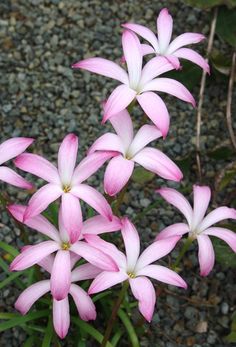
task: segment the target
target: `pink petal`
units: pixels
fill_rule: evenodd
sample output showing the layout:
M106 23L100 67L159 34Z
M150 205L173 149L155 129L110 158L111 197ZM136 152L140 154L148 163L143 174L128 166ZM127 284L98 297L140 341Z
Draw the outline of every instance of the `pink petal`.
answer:
M55 257L53 254L49 254L49 255L45 257L39 262L37 264L41 267L46 271L49 273L53 272L52 271L52 269Z
M10 266L10 271L20 271L32 266L33 265L40 262L43 258L59 249L59 244L54 241L45 241L28 248L18 255L13 261Z
M129 180L132 174L134 167L134 162L131 160L126 159L121 155L118 156L113 158L112 158L107 167L105 171L104 178L104 189L107 194L111 196L115 196L117 194L122 190Z
M87 203L87 204L93 208L100 214L110 220L112 220L112 215L113 217L112 211L110 206L102 194L100 193L95 189L87 185L83 184L78 184L78 185L72 188L71 190L71 194L81 199Z
M148 322L151 322L155 306L156 300L156 294L153 286L151 282L148 278L144 277L138 277L133 279L129 279L130 287L131 285L131 290L134 296L138 301L139 310L140 312Z
M141 44L141 51L143 56L150 54L154 54L155 52L154 48L151 46L147 44Z
M72 180L72 185L76 184L81 183L94 174L105 162L107 160L111 158L115 155L117 155L117 153L113 151L109 152L107 151L105 152L98 152L91 154L83 159L76 168L73 175Z
M168 9L165 8L161 10L159 15L157 19L157 30L158 36L159 48L161 53L164 53L168 47L169 44L171 39L173 26L173 20L171 15L169 14Z
M156 77L164 73L174 69L173 65L163 56L157 56L148 61L145 65L142 71L141 78L139 85L143 87L149 82L155 78Z
M172 65L174 69L179 70L181 67L179 59L178 60L177 56L171 55L166 55L164 56L169 63L171 63L171 65Z
M191 225L193 216L193 211L191 206L186 198L180 193L176 190L171 188L162 188L155 191L158 193L169 203L173 205L175 207L184 215L187 220L189 225Z
M210 200L211 196L211 192L209 187L205 186L202 186L194 185L193 190L193 196L194 200L193 207L193 218L191 228L192 230L196 228L201 222L203 219L208 207Z
M118 268L114 260L108 255L96 248L87 243L82 241L78 241L71 246L70 250L79 255L85 259L90 263L101 269L109 271L116 271L119 269Z
M102 217L104 216L97 215L86 220L83 224L83 226L81 232L83 234L100 234L110 232L117 231L121 229L121 222L119 218L115 216L112 217L114 218L110 221L106 219L108 218Z
M34 217L27 220L24 224L25 224L31 228L38 231L43 234L47 236L55 241L59 242L60 240L59 234L57 230L54 226L54 225L49 222L46 218L41 215L39 215ZM12 216L18 221L22 223L23 223L23 217L25 213L27 206L17 205L10 205L7 207Z
M152 172L153 172L163 178L170 180L177 181L177 182L181 180L183 176L182 173L176 164L163 153L159 150L154 148L146 147L143 149L131 159L136 162L142 166L146 169Z
M104 107L104 115L102 123L103 122L104 123L113 116L124 110L131 103L135 97L137 93L137 92L129 87L129 86L122 84L115 88L112 93L109 97Z
M46 293L50 291L50 282L49 280L45 280L36 283L25 289L20 295L15 303L15 308L23 315L25 315L30 309L35 302L42 296Z
M142 92L149 91L155 91L164 92L172 95L182 100L192 104L194 108L195 106L195 101L192 95L185 86L181 83L173 79L167 78L157 78L149 82L143 87Z
M165 256L171 252L180 238L179 236L173 236L166 239L159 240L154 242L144 250L142 254L140 256L137 262L136 268L136 272L140 271L142 269L148 265Z
M14 137L16 138L12 138L5 141L0 145L0 165L5 162L17 156L26 150L27 147L33 143L34 139L30 138L18 137Z
M199 231L202 231L208 228L212 225L226 219L236 219L236 209L230 208L224 206L222 207L217 208L211 212L206 216L198 227Z
M96 248L105 253L111 257L115 263L119 265L119 267L124 268L126 267L126 258L124 254L120 251L118 249L115 245L106 241L105 241L96 235L89 234L85 234L84 236L87 242L92 246ZM107 269L108 271L112 269Z
M58 170L61 180L64 185L70 185L72 176L74 171L77 156L78 148L78 137L73 134L68 134L63 140L60 146L58 154Z
M138 233L134 225L130 222L128 218L127 217L122 219L122 227L121 231L125 246L127 261L127 271L133 271L140 253L140 241Z
M137 96L137 100L143 110L155 125L161 132L163 137L165 138L168 132L169 128L170 119L169 118L169 114L165 104L161 98L156 94L152 92L146 92Z
M174 53L175 51L181 47L191 44L197 43L205 39L204 35L196 33L184 33L175 38L170 44L168 48L167 53L170 54Z
M157 50L158 52L158 41L155 35L151 30L146 27L142 25L131 23L127 23L122 25L123 27L132 31L139 35L145 39L152 45L156 52Z
M181 48L174 52L175 56L179 58L187 59L187 60L191 61L199 66L209 74L210 74L210 69L209 65L205 59L199 54L193 50L188 48Z
M202 235L215 236L221 239L227 243L232 249L235 253L236 251L236 233L232 231L225 228L217 227L211 227L202 232L201 236Z
M72 284L70 288L70 293L72 296L75 303L81 319L85 321L91 320L95 320L96 318L96 308L93 302L88 294L81 288L78 285Z
M142 56L141 45L137 36L132 32L128 30L125 30L122 35L122 43L125 60L127 64L129 79L129 83L130 87L135 89L137 86L139 82L141 74L142 66Z
M33 195L29 201L29 205L26 210L24 216L24 222L28 219L33 217L39 214L46 209L49 205L51 203L61 196L63 192L61 188L57 185L56 185L49 183L42 187Z
M88 152L88 154L90 154L96 151L115 151L123 153L124 151L123 145L120 138L115 134L111 133L106 133L97 139L89 149Z
M83 264L79 266L78 266L72 271L71 276L72 274L71 281L74 282L75 282L83 280L94 279L102 270L99 268L91 264L87 263L88 264Z
M70 324L70 320L69 305L68 297L65 298L65 299L58 301L54 299L53 300L53 322L54 328L58 336L62 339L67 335Z
M140 270L135 274L138 276L147 276L157 280L161 282L176 286L178 287L187 288L187 283L175 272L163 266L157 265L149 265Z
M147 125L144 125L139 129L130 146L128 151L128 155L130 155L132 157L142 149L148 144L153 141L161 137L162 135L160 131L158 130L156 126L145 124Z
M177 236L181 236L189 232L190 230L188 225L184 223L177 223L172 225L171 225L165 228L159 233L155 239L155 241L156 241L168 238L168 237Z
M110 118L110 121L117 134L120 138L122 142L125 149L127 149L131 142L133 138L133 124L130 116L127 110L126 109L122 110L122 111Z
M62 195L61 208L61 213L62 219L60 225L61 223L61 230L62 232L64 228L64 231L68 233L70 240L71 244L72 243L76 242L79 238L81 232L82 226L82 213L80 203L77 197L76 197L71 193L65 193Z
M11 169L7 167L3 166L1 166L0 169L0 181L3 181L17 187L25 189L32 189L33 187L33 185L27 181L22 177Z
M71 282L71 271L70 252L67 250L59 250L56 255L55 258L53 265L51 276L50 285L51 283L51 292L55 300L61 300L65 298L68 294L70 288Z
M60 179L56 167L47 160L44 158L38 155L30 153L24 153L19 156L14 160L14 164L20 169L30 173L39 177L51 183L60 184Z
M97 58L89 58L81 61L72 65L72 68L78 68L82 69L102 75L108 77L115 79L121 82L122 83L127 84L128 82L128 76L125 70L115 63L106 59L95 57Z
M118 272L102 271L93 281L90 286L88 290L89 295L94 294L103 291L115 285L123 282L129 278L129 276L122 270Z
M213 247L209 237L206 235L200 234L197 238L199 250L198 252L198 256L200 267L200 275L203 276L207 276L211 271L214 265L215 259L215 257Z

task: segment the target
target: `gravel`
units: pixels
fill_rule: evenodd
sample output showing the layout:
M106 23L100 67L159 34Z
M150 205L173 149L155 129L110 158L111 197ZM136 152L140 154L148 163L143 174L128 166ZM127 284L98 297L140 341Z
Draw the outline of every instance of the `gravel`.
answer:
M191 8L175 0L162 1L142 0L112 1L90 0L85 1L69 0L2 0L0 4L0 46L2 51L0 58L0 118L1 142L12 136L28 136L37 138L31 150L56 162L58 146L67 132L73 132L80 136L80 147L79 160L85 155L88 148L98 136L110 129L109 125L101 126L101 103L113 89L115 82L97 75L79 71L73 71L70 67L73 62L92 56L99 56L119 62L121 55L121 24L127 21L132 21L149 26L154 32L156 15L162 7L168 7L174 18L174 36L186 31L200 32L209 35L209 17L207 12ZM235 272L230 269L224 269L218 263L208 278L200 278L196 245L191 248L184 259L182 275L190 285L186 292L169 286L168 291L158 298L155 315L151 325L145 324L146 332L141 341L141 346L163 347L190 346L196 347L227 346L224 337L229 333L236 300ZM196 113L192 107L172 97L164 95L171 117L171 126L169 135L165 141L160 140L156 145L174 160L191 155L191 169L180 186L186 193L191 192L191 186L197 179L194 153ZM225 113L227 86L225 82L213 75L208 81L203 109L201 150L208 151L228 140L225 122ZM160 204L136 221L144 246L148 245L162 228L173 223L182 221L181 216L172 208L160 199ZM121 211L133 218L157 199L154 189L167 183L161 179L156 178L148 184L143 185L132 182ZM2 211L0 224L1 230L0 239L19 247L23 245L19 237L20 230L15 227L6 212ZM202 160L204 183L214 186L215 173L226 163L204 156ZM15 328L4 333L0 339L2 346L22 346L26 336L21 328ZM10 285L1 293L0 302L1 310L14 311L13 304L20 291ZM3 186L16 202L25 203L27 196L26 192ZM103 169L88 181L102 191ZM230 54L230 49L216 38L214 47ZM39 235L33 232L29 237L30 243L39 240ZM191 90L197 100L199 87L199 83ZM141 121L141 112L136 108L136 125ZM205 53L206 43L198 45L199 52ZM167 182L170 187L180 187L176 183ZM68 346L75 346L68 338ZM172 255L175 259L178 253L174 251ZM217 202L222 204L220 195Z

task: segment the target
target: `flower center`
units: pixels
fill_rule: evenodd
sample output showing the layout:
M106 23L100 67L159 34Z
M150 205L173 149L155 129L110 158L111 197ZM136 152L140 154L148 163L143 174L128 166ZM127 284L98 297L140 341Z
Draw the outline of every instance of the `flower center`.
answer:
M63 187L63 191L66 193L70 192L71 188L71 186L69 185L64 185Z
M130 278L132 279L136 277L136 276L133 272L129 272L127 273Z
M63 242L61 245L61 249L63 250L67 250L66 251L70 249L70 243L68 242Z

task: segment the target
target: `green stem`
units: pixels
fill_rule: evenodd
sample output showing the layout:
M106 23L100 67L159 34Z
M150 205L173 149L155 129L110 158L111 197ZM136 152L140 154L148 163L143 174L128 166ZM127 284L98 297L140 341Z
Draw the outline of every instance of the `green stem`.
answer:
M114 324L116 320L118 311L122 303L125 296L127 290L129 286L129 282L127 280L123 285L119 295L116 302L115 303L112 310L111 316L108 322L107 326L102 343L101 342L101 347L106 347L106 345L110 337Z
M176 260L172 266L172 269L175 270L177 269L180 262L183 257L188 250L194 239L190 237L188 237L185 241L182 247Z
M117 198L113 211L114 215L118 215L116 216L120 215L120 213L119 209L123 201L125 194L127 190L128 185L126 185L121 191Z

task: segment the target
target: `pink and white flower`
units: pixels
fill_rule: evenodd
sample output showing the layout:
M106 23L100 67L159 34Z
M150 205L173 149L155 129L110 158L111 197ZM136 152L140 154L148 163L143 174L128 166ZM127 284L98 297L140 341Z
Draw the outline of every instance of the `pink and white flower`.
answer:
M185 33L177 37L171 42L172 31L173 27L173 20L171 15L169 14L168 9L164 8L160 12L159 16L157 18L157 30L158 36L156 37L154 33L149 29L142 25L131 23L127 23L122 25L125 29L129 29L139 35L150 43L150 45L146 44L142 44L142 49L143 55L154 53L158 56L162 56L166 58L176 69L180 68L179 58L186 59L198 65L204 70L209 73L210 69L208 63L203 57L193 50L188 48L183 48L184 46L197 43L205 39L204 35L197 33Z
M78 311L80 318L85 321L96 319L96 309L94 304L89 295L81 287L74 283L78 281L92 279L98 275L101 271L101 270L90 264L82 264L71 271L71 282L68 293L72 296ZM27 313L35 302L46 293L50 292L50 280L42 280L25 289L18 298L15 304L15 308L23 315ZM53 323L55 331L60 338L63 338L67 335L70 324L69 300L68 294L65 298L59 301L53 298ZM52 273L55 259L51 254L38 264L51 274ZM71 269L73 269L75 263L78 261L79 257L71 255Z
M19 156L15 160L15 164L18 168L31 173L49 182L42 187L33 195L29 201L29 205L25 212L24 221L39 214L47 208L50 203L61 197L62 215L64 223L70 235L71 242L75 242L78 239L82 225L82 214L79 199L81 199L92 207L100 214L112 220L112 214L111 207L101 193L90 186L82 183L84 181L98 170L106 160L114 156L114 152L95 153L91 156L84 158L75 169L78 146L78 137L73 134L68 134L64 139L60 146L58 156L58 168L42 157L35 154L25 153Z
M175 181L180 181L183 176L180 170L174 162L169 159L166 155L156 148L146 147L148 143L162 136L161 132L153 125L145 125L141 127L135 136L133 134L133 125L129 114L126 109L110 119L111 123L117 134L110 133L106 133L96 140L87 153L90 155L97 152L113 151L117 153L110 161L106 169L104 179L104 186L105 192L111 196L116 195L125 185L131 176L134 169L134 164L137 163L152 172L166 179L169 179Z
M129 281L132 293L139 302L139 310L146 320L150 322L152 318L156 300L155 290L151 282L147 277L155 279L159 281L180 287L186 288L187 286L186 282L175 272L161 265L151 265L152 263L168 254L172 250L179 239L179 236L170 237L170 238L154 242L140 255L140 241L138 233L133 224L126 218L124 218L121 231L125 246L126 255L119 251L116 246L103 240L96 235L84 235L89 244L110 255L117 264L119 268L119 272L109 271L103 271L97 276L91 284L88 293L91 294L97 293L125 281Z
M127 29L122 36L122 42L125 59L127 63L128 73L122 68L114 62L99 57L85 59L72 65L73 68L78 68L90 71L108 77L115 79L123 83L116 87L108 99L105 105L103 123L124 109L136 98L143 110L152 121L161 131L164 138L168 132L169 118L168 111L162 99L152 91L168 93L195 106L195 102L193 97L183 84L173 79L158 77L162 74L173 69L173 65L167 61L164 57L155 57L148 62L142 69L142 62L143 58L141 45L137 36Z
M28 146L30 146L34 140L35 139L29 138L20 137L16 137L7 140L3 142L0 146L0 180L15 186L18 187L25 189L30 189L34 188L32 184L28 182L18 174L11 169L5 166L2 166L3 163L9 160L14 158L26 150Z
M117 271L118 267L111 257L98 249L82 241L78 241L72 244L70 240L62 219L62 214L60 209L59 214L59 232L47 219L41 215L29 218L24 223L31 228L36 230L50 239L35 245L25 247L21 253L14 259L10 266L10 271L20 271L30 267L42 261L51 254L56 252L53 264L50 271L51 275L50 284L51 293L56 300L62 300L67 296L71 286L72 277L71 270L71 256L75 254L85 259L90 263L99 268L104 270ZM18 205L12 205L8 207L8 209L15 219L22 223L26 207ZM110 222L112 227L116 229L117 225L116 219L114 222ZM105 223L104 228L108 228Z
M193 190L193 209L185 197L180 193L174 189L170 188L162 188L157 191L165 200L177 208L185 217L188 223L176 223L166 228L159 233L156 239L158 240L162 240L176 235L181 236L189 232L189 237L193 239L197 239L199 249L198 256L200 267L200 272L202 276L207 276L211 271L214 265L215 259L214 250L209 236L215 236L223 240L231 247L234 252L236 252L236 233L225 228L219 227L212 227L212 225L226 219L236 219L236 209L225 207L225 206L217 208L205 216L211 196L210 187L194 185Z

